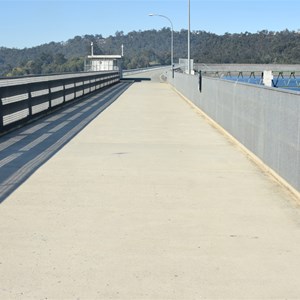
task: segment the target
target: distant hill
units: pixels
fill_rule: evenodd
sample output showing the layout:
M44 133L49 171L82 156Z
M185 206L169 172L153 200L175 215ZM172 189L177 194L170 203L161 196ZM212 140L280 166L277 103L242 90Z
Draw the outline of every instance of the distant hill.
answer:
M134 31L125 34L121 31L104 39L101 35L91 35L77 36L65 42L52 42L31 48L15 49L0 47L0 76L16 76L30 74L42 74L83 71L85 57L90 54L90 43L94 42L94 54L121 54L121 45L124 44L124 68L129 69L158 64L170 64L170 28L164 28L160 30ZM286 30L278 32L270 32L265 30L255 33L244 32L246 33L233 34L227 33L220 35L203 31L192 31L191 36L191 57L195 62L202 63L260 63L267 64L271 63L300 64L300 36L298 32ZM187 30L182 30L174 33L174 59L187 57Z

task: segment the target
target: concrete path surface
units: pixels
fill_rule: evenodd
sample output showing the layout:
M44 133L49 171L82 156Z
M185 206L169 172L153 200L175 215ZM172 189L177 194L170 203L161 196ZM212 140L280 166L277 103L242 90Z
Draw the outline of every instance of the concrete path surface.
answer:
M197 110L188 104L165 83L144 81L134 84L115 102L104 111L32 175L0 205L0 299L300 299L300 218L299 207L287 192L254 164L235 146L208 123Z

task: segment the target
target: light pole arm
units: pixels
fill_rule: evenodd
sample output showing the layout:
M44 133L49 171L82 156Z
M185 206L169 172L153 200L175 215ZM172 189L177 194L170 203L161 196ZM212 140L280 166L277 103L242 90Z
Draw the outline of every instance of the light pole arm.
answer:
M156 14L152 14L152 16L157 16L162 17L166 19L170 22L172 31L173 31L173 23L172 22L167 16L163 15Z
M174 42L173 33L174 32L173 25L172 21L166 16L165 15L155 14L149 14L149 16L156 16L161 17L166 19L170 22L171 28L171 68L173 71L174 63L174 59L173 55L174 49L173 50L174 46Z

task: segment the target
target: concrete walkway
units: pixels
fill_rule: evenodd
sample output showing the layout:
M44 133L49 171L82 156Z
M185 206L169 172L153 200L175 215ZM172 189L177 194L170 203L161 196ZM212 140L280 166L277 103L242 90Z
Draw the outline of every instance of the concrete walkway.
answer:
M0 299L300 299L300 210L289 194L270 178L264 174L235 146L207 123L200 114L164 83L145 81L132 85L123 95L96 118L6 199L0 206Z

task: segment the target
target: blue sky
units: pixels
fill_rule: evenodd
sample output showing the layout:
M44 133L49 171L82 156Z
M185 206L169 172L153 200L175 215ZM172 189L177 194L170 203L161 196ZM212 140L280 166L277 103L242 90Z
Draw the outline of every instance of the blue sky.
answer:
M94 34L101 34L105 37L112 35L117 31L129 32L135 30L159 29L170 26L166 19L158 17L149 17L148 13L153 13L165 15L171 19L176 31L188 28L188 0L59 0L0 0L0 47L11 47L20 48L36 46L53 41L58 42L65 41L77 35ZM300 0L250 0L190 0L191 6L191 30L203 30L219 34L230 33L255 32L266 29L272 31L278 31L286 29L295 30L300 29L299 17L300 7Z

